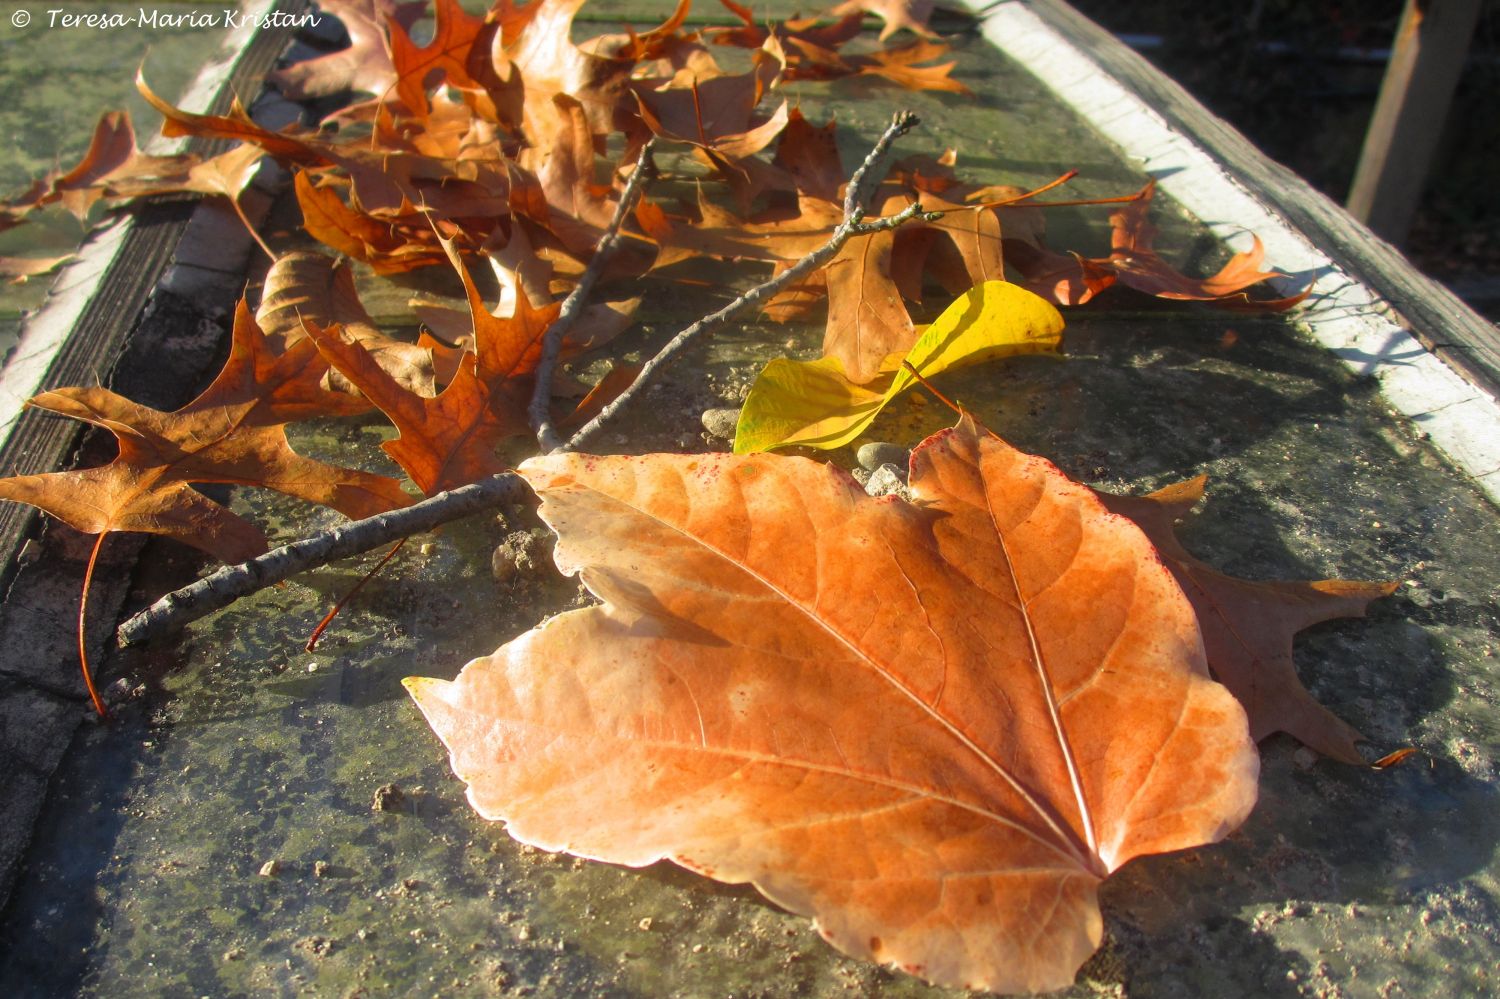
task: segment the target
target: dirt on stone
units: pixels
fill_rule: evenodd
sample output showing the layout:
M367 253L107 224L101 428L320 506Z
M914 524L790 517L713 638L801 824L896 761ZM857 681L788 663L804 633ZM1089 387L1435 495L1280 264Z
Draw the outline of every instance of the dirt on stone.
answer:
M528 530L513 531L493 551L491 563L492 574L497 581L506 582L519 575L530 575L543 571L552 565L551 552L554 537L545 528L535 527Z

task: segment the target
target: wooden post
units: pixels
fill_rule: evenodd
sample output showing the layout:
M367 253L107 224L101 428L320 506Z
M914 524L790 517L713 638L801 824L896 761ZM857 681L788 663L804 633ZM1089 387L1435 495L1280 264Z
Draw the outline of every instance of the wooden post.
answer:
M1347 204L1348 211L1386 239L1399 245L1405 239L1423 189L1461 71L1480 8L1480 0L1407 0L1376 106L1366 137Z

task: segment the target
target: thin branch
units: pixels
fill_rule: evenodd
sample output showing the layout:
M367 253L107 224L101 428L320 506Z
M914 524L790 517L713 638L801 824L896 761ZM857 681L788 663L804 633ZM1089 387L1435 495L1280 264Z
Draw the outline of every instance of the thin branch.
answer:
M161 599L120 625L116 637L121 646L140 644L203 617L244 596L331 561L360 553L494 506L522 501L530 492L521 476L509 471L435 496L404 508L348 524L273 551L240 565L225 567ZM727 306L682 330L645 366L629 388L555 450L572 451L639 395L651 376L699 336L719 326L738 311L758 305L830 260L853 237L892 229L912 219L929 216L916 201L895 215L865 222L866 205L884 177L884 163L894 140L919 123L914 113L898 113L850 181L843 221L836 227L827 243L787 270L749 290Z
M703 317L678 333L646 364L632 384L559 448L565 451L578 450L581 445L640 394L655 372L670 362L700 336L717 328L741 310L760 304L809 273L820 268L836 255L852 237L894 228L915 217L927 215L919 203L914 202L897 214L870 222L847 219L837 227L827 243L776 277L751 289L718 311Z
M523 479L514 473L502 473L387 513L346 524L307 539L274 550L247 562L222 568L188 586L168 594L122 624L116 634L120 646L138 645L160 634L172 631L222 608L241 597L280 582L300 572L373 549L393 541L496 506L524 501L531 491Z
M858 221L862 218L876 190L885 178L887 161L893 142L919 124L919 117L913 111L903 110L895 114L890 124L852 176L847 189L843 207L846 225L850 220Z
M559 313L544 335L541 356L535 372L535 385L528 409L528 418L543 453L555 450L563 443L551 420L550 409L552 382L565 337L583 311L584 306L604 268L619 244L621 227L632 211L644 188L644 182L655 172L651 158L658 139L653 135L643 147L606 231L586 269L560 308Z
M831 260L852 237L897 227L924 212L920 204L914 202L895 215L867 223L863 221L867 206L886 173L885 164L894 140L918 124L919 120L913 112L903 111L897 114L850 180L844 204L844 217L825 244L780 274L752 288L718 311L701 318L674 336L642 369L630 386L573 435L559 450L575 451L638 395L658 370L668 364L700 336L717 328L741 310L760 304Z

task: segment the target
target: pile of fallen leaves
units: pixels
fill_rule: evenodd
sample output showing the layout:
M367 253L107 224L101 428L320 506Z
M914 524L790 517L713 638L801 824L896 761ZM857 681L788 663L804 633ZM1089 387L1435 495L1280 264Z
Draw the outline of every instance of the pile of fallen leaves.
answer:
M1361 612L1384 584L1247 582L1219 574L1178 545L1171 525L1202 497L1201 479L1140 498L1101 495L999 440L968 416L912 453L911 500L871 498L833 467L760 452L788 445L833 448L852 442L895 394L953 367L1059 347L1063 324L1054 304L1079 305L1117 282L1154 295L1244 308L1287 309L1299 298L1250 296L1266 277L1259 243L1207 279L1179 274L1152 250L1151 187L1113 200L1110 256L1095 259L1048 248L1041 197L988 179L962 179L954 151L899 161L874 194L871 218L922 206L912 223L852 237L829 263L762 304L771 320L823 319L823 358L771 361L749 394L732 455L542 456L520 466L560 539L556 558L604 603L557 617L445 681L408 681L479 810L530 844L635 866L666 858L727 882L751 881L781 906L810 915L838 948L939 982L1011 991L1063 987L1100 941L1097 884L1130 858L1217 841L1245 819L1257 796L1255 740L1280 729L1335 759L1359 765L1358 734L1311 699L1291 663L1292 635L1315 621ZM238 303L227 365L197 399L171 414L148 409L103 388L49 390L30 404L109 429L120 455L103 467L0 480L0 496L33 504L91 535L133 530L168 535L231 563L266 550L262 531L193 488L211 482L271 488L361 519L411 502L400 481L296 455L283 429L292 421L378 409L400 433L383 447L427 497L505 470L496 445L526 433L543 338L609 232L625 239L601 277L632 294L587 307L563 347L578 355L627 332L638 296L669 289L678 263L707 256L781 274L823 244L844 218L848 182L833 123L814 124L777 95L784 81L872 77L894 86L964 93L920 3L850 1L827 16L768 23L726 0L739 25L686 31L687 0L659 27L572 41L579 0L500 1L481 18L438 0L430 41L411 38L424 6L387 0L323 0L349 29L349 48L279 71L272 80L293 98L364 94L315 128L264 129L237 106L223 116L183 113L139 86L166 118L165 133L238 141L216 158L143 154L124 114L105 115L83 160L0 205L0 227L55 203L86 218L97 203L180 190L237 199L267 156L291 168L305 230L330 250L275 253L256 309ZM414 343L378 330L356 295L350 259L387 274L440 266L458 274L467 304L418 308L427 331ZM623 366L552 417L564 426L590 418L635 375ZM622 196L633 169L682 198L647 195L620 225ZM928 328L911 319L930 283L957 300ZM849 54L867 9L885 18L880 47ZM499 294L487 301L470 268L493 271Z

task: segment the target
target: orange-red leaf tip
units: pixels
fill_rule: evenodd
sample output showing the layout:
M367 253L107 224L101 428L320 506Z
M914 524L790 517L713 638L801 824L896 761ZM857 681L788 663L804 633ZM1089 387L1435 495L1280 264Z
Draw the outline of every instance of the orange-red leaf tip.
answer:
M1411 756L1415 755L1419 751L1414 747L1404 747L1388 754L1370 764L1371 768L1375 770L1386 770L1401 763Z

